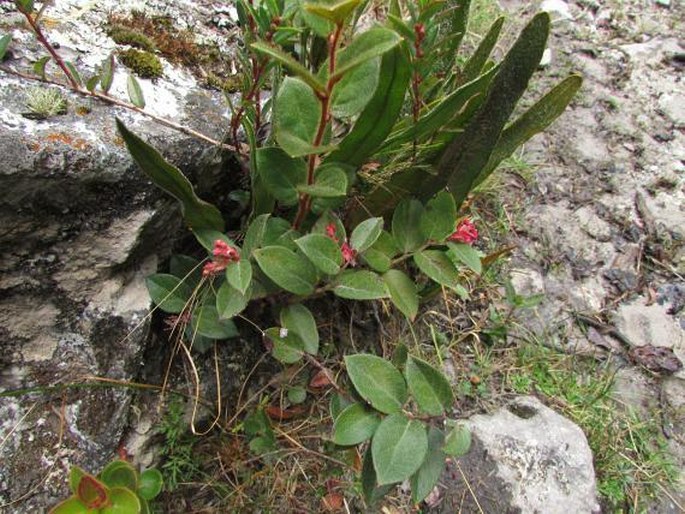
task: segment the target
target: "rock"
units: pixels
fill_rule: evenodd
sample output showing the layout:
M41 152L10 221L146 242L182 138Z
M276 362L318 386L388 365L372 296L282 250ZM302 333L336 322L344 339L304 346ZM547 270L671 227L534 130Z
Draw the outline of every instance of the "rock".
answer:
M541 10L546 11L555 16L554 17L558 19L563 19L570 20L574 18L571 14L570 9L568 4L562 0L544 0L540 7Z
M23 117L25 95L35 84L0 72L0 152L4 160L0 172L0 222L4 228L0 234L0 338L0 391L35 388L37 392L0 398L1 433L9 435L0 446L0 505L11 501L15 514L44 512L65 495L69 466L77 464L94 473L114 456L128 418L132 389L82 386L89 376L129 382L140 374L150 323L150 303L144 280L170 252L182 226L177 206L149 183L131 159L115 130L114 117L119 116L133 131L156 146L167 159L218 195L226 193L216 186L218 174L229 175L216 148L130 112L67 93L69 113L41 121ZM141 80L152 111L182 125L207 132L210 137L220 138L226 117L221 97L199 89L191 74L166 64L167 77L155 84ZM49 14L60 28L49 32L65 51L73 53L83 70L92 71L102 52L110 52L100 27L110 7L130 9L132 4L107 1L79 12L78 31L72 27L75 2L65 1ZM22 57L7 59L3 65L22 69L24 61L34 58L29 48ZM116 78L113 90L122 89L123 71Z
M551 49L547 48L544 51L540 61L539 66L542 68L546 67L550 65L552 61L552 53Z
M618 331L634 346L651 346L671 349L675 355L681 362L685 362L685 333L673 316L669 314L667 306L656 303L648 305L645 298L641 297L633 301L620 306L614 316L614 322ZM674 376L685 379L685 371L681 370Z
M685 95L674 93L672 94L663 94L659 100L659 109L676 127L680 128L685 127Z
M588 206L584 206L575 211L574 216L581 228L588 234L597 240L605 242L610 240L612 234L611 227L608 223L598 216L593 208Z
M450 465L448 472L443 475L444 498L436 511L447 514L459 512L567 514L571 512L575 514L598 513L599 509L591 452L584 434L579 427L547 407L534 397L520 397L491 415L476 415L466 422L472 433L474 443L469 453Z

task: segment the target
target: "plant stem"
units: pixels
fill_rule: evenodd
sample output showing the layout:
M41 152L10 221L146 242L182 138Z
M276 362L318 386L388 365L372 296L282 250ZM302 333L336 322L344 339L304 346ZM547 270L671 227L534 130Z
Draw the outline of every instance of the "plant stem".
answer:
M321 105L321 113L318 128L312 145L317 148L322 143L326 128L330 119L330 101L333 88L340 78L336 79L333 78L335 72L337 48L343 28L342 23L338 23L334 32L329 35L329 78L326 85L326 91L323 93L317 93L317 97ZM293 225L293 229L298 229L311 209L311 196L305 193L300 193L298 209ZM312 185L314 182L314 178L318 160L317 154L310 154L308 158L307 179L307 185Z
M31 13L18 6L19 11L24 15L35 34L38 40L41 44L49 53L55 62L60 68L66 76L70 84L71 88L80 93L81 88L61 57L45 36L37 21L38 17L32 18Z

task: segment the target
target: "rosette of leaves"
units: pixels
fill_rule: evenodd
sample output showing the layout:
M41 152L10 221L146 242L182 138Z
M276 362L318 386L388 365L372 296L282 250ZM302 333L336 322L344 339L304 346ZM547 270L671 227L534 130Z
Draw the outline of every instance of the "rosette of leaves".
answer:
M347 404L343 409L337 406L331 412L334 421L332 441L345 447L369 443L364 459L361 480L367 502L372 503L388 491L391 485L409 479L412 489L412 498L415 503L422 501L431 491L438 481L447 457L459 457L469 451L471 438L468 428L445 419L450 413L454 399L451 387L447 379L439 370L422 360L412 356L407 357L402 372L390 362L380 357L367 354L356 354L345 357L345 363L350 380L362 401ZM410 406L417 412L411 413Z
M76 466L72 467L69 478L69 485L72 495L51 510L49 514L149 514L151 511L149 503L162 491L162 475L157 469L149 469L139 473L129 462L122 460L116 460L109 463L97 477L93 476Z

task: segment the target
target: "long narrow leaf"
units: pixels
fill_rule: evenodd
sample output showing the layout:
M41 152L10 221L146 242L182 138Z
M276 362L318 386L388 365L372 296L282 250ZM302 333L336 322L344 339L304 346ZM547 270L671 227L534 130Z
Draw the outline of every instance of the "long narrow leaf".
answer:
M498 40L505 18L501 17L494 22L476 50L464 66L463 72L464 80L469 81L473 80L482 70Z
M340 143L338 149L327 159L333 162L342 162L355 166L361 165L383 142L391 130L402 108L411 75L411 68L403 47L398 47L384 54L382 59L378 85L375 93L362 112L352 129Z
M504 130L487 164L475 181L475 186L487 178L501 162L512 154L518 147L529 139L549 126L555 119L561 115L575 95L582 84L582 77L578 75L571 75L562 81Z
M250 45L252 49L260 53L268 56L274 59L289 69L298 76L313 89L318 92L323 93L326 89L325 85L308 70L287 53L273 46L263 42L255 42Z
M180 170L166 161L158 151L127 129L120 119L116 120L117 127L127 147L133 158L147 176L159 187L178 200L181 204L184 218L193 231L208 229L214 230L224 232L224 222L220 212L217 208L197 197L190 183Z
M12 37L10 34L6 34L0 38L0 62L3 60L8 47L12 39Z
M544 51L549 31L550 19L549 14L544 12L535 16L522 31L519 37L505 57L496 76L494 77L483 105L465 129L464 133L448 146L441 157L437 167L438 175L434 181L426 182L420 193L421 198L427 199L447 185L459 207L471 189L477 177L487 164L502 130L520 98L526 89L530 78L537 68Z

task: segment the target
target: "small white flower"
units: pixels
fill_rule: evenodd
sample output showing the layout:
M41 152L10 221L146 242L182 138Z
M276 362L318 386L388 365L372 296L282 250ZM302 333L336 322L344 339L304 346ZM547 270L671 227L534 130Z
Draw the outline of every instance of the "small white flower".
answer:
M286 338L288 334L288 329L284 327L281 327L279 331L279 337L282 338Z

